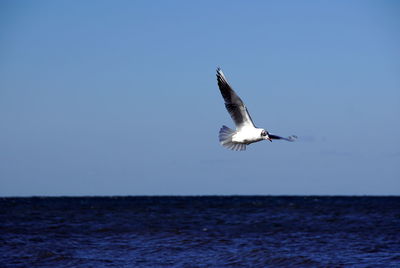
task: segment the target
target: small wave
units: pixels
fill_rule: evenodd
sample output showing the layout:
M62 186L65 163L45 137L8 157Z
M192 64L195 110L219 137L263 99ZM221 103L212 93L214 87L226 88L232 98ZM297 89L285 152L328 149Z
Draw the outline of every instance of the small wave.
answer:
M289 257L278 257L272 258L268 260L267 264L271 265L286 266L318 266L322 264L312 259L308 258L304 256L291 256Z

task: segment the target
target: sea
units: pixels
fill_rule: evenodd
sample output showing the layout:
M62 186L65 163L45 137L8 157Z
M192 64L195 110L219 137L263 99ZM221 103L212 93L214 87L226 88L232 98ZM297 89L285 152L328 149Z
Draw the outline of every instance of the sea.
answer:
M400 267L400 197L339 196L137 196L127 197L54 197L0 198L0 267Z

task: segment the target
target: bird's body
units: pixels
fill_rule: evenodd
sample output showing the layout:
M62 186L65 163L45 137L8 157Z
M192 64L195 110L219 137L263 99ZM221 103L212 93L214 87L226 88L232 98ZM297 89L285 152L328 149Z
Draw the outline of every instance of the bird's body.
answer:
M255 126L249 113L244 103L231 87L227 81L223 73L219 67L217 70L217 79L219 88L224 99L226 108L236 125L236 131L224 126L220 129L219 138L221 145L229 149L238 151L246 149L246 145L263 140L281 139L289 141L294 141L297 136L291 136L287 138L282 137L270 134L266 130Z
M260 141L264 139L261 135L262 129L249 126L248 127L244 127L239 130L241 131L236 131L236 132L232 137L232 141L238 143L243 143L247 145L256 142Z

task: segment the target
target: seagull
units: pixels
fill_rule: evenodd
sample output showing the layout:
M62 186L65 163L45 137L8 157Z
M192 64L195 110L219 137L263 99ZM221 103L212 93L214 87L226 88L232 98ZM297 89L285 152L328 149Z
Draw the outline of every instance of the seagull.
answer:
M293 135L288 137L282 137L271 134L263 128L257 128L254 124L252 119L245 105L241 99L232 88L227 81L221 69L218 66L216 77L217 75L218 86L225 102L225 106L236 126L236 130L231 129L224 125L222 127L219 132L219 140L222 146L232 150L239 151L246 150L246 145L263 140L268 140L272 142L272 140L285 140L291 142L297 139L297 136Z

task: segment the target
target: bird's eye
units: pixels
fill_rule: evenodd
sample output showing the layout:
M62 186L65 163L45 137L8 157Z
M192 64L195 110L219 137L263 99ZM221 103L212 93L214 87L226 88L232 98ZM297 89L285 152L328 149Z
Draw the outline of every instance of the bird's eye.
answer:
M266 131L262 131L261 134L261 136L266 136Z

